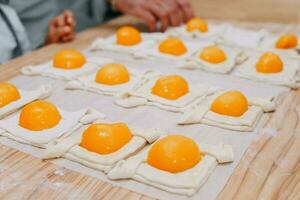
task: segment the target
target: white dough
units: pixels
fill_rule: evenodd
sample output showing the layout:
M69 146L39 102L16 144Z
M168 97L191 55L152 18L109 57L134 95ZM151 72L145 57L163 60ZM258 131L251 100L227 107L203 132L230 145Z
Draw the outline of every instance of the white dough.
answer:
M283 67L283 71L282 71L278 73L268 74L261 73L256 71L256 64L260 58L261 54L255 53L244 64L237 69L236 74L237 76L249 79L256 81L260 81L292 88L299 88L300 86L300 76L299 71L300 67L300 63L299 59L293 57L281 56L280 56L282 60L284 65Z
M265 30L254 31L241 28L235 27L232 25L227 24L226 27L225 31L221 34L217 41L218 43L244 48L255 48L261 44L264 38L266 38L270 34Z
M98 69L99 65L101 65L113 62L113 60L107 58L95 57L87 57L87 63L82 66L81 68L77 69L73 69L67 70L53 67L52 61L43 64L32 66L28 66L21 69L21 72L25 75L33 76L38 75L40 75L53 78L58 79L70 80L81 75L87 74Z
M35 100L42 99L43 99L49 96L52 92L52 87L49 85L41 85L37 90L29 91L19 90L20 96L21 96L19 100L12 102L1 108L0 109L0 119L2 119L6 117L12 113L16 111L20 108L29 103Z
M217 145L205 144L197 143L203 155L201 161L196 165L192 168L182 172L176 173L172 173L165 171L161 170L151 166L146 162L148 153L151 147L151 146L146 148L142 151L136 155L131 157L126 160L119 161L117 165L107 174L110 179L128 179L130 178L138 181L158 188L169 192L184 195L191 196L197 192L200 188L206 181L212 173L215 167L220 163L225 163L232 162L234 158L232 147L229 145Z
M175 100L168 100L152 94L151 91L152 87L154 86L157 79L162 76L154 72L150 72L145 74L143 78L136 87L132 90L121 93L116 96L115 104L126 108L130 108L144 105L148 105L155 106L168 111L177 112L182 112L190 106L202 100L206 96L214 92L216 88L201 84L191 85L189 87L189 92L185 95Z
M216 64L210 63L206 61L200 59L199 56L201 53L204 47L201 48L190 60L191 61L181 66L179 66L179 68L188 69L201 69L206 71L220 73L225 74L230 72L238 65L244 62L247 58L247 56L245 52L237 48L230 47L224 46L219 46L225 53L227 58L224 62Z
M232 130L239 131L253 131L264 112L270 112L275 110L276 102L276 97L264 98L248 98L249 107L247 111L243 115L239 117L235 117L223 115L210 111L211 105L215 99L226 91L219 91L214 94L206 98L194 106L185 111L178 123L180 125L200 123Z
M82 134L68 137L48 147L45 152L43 157L46 159L63 157L70 160L77 162L89 167L99 170L103 171L106 173L119 161L125 159L141 150L148 143L152 143L159 138L160 134L157 130L144 129L134 128L130 128L133 135L132 139L124 146L115 152L109 154L103 155L92 152L80 146ZM106 122L102 120L101 123Z
M75 79L70 81L66 84L65 89L78 89L85 90L96 93L100 94L109 95L115 95L123 91L127 91L132 89L140 80L145 72L145 71L128 68L128 70L130 74L130 78L129 82L122 84L110 86L112 85L108 85L102 84L96 82L95 79L97 71L87 75L81 76Z
M203 33L197 30L190 32L186 31L186 24L179 27L173 28L168 29L167 34L171 36L177 36L185 38L199 39L194 41L196 42L200 39L209 39L221 44L224 44L232 46L247 48L254 48L261 44L264 38L265 38L270 34L266 30L254 31L236 27L230 24L224 24L220 25L209 25L208 32Z
M62 117L60 121L55 127L48 129L40 131L31 131L24 128L18 125L19 123L19 119L20 111L9 118L0 121L0 130L6 130L1 133L0 131L1 136L4 136L17 141L23 143L42 148L46 148L48 144L56 140L67 136L85 124L90 123L100 118L104 118L104 115L92 109L88 108L73 112L66 111L62 109L58 108L59 111Z

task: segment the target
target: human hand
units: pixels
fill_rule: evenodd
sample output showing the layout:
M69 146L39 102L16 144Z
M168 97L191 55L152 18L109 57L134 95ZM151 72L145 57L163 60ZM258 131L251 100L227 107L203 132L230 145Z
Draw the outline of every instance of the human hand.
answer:
M45 42L47 44L53 43L64 42L72 41L75 37L76 33L75 29L76 25L76 20L72 12L67 10L61 14L53 18L49 23L48 27L48 31Z
M117 0L113 1L115 8L121 12L138 17L145 21L148 26L150 31L155 31L157 22L161 22L161 31L165 31L169 26L177 26L184 22L185 22L192 18L194 15L192 8L188 0Z

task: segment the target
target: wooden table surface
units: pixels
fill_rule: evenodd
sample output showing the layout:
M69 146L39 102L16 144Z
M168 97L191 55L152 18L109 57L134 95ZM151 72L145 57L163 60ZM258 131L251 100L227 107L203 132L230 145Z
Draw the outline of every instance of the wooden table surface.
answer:
M284 200L291 199L300 199L300 111L295 108L300 109L300 92L299 91L292 91L282 94L276 112L272 114L262 130L259 137L252 143L227 183L220 194L218 198L227 200L232 199L259 199L263 200L270 199L280 199ZM109 184L87 176L65 169L63 174L57 173L58 167L49 162L38 159L34 157L0 144L0 199L69 199L74 196L78 199L153 199L122 188L112 186ZM96 37L103 36L107 36L113 32L115 28L125 23L134 21L127 17L121 17L106 24L80 33L75 41L64 45L50 45L0 66L0 81L5 81L19 74L20 68L29 64L35 64L43 62L50 59L54 52L63 48L73 48L82 49L88 46ZM67 187L44 187L50 183L68 183Z

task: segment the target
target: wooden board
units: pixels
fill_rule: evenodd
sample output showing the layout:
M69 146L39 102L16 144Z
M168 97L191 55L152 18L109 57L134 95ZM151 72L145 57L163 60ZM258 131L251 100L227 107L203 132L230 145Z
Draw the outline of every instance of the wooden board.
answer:
M298 23L300 15L300 0L194 0L192 1L194 9L199 16L201 16L212 19L225 20L232 20L258 22L266 22L289 23Z
M272 115L257 139L250 146L221 193L219 195L219 199L280 199L284 200L289 199L300 199L300 118L296 108L300 108L300 91L292 91L282 95L278 106L278 110ZM84 175L65 169L63 171L64 175L59 173L60 169L55 165L2 145L0 145L0 199L69 199L75 197L81 199L152 199L143 195L123 189ZM102 36L106 36L112 33L114 29L122 24L130 22L136 22L132 18L122 17L105 25L88 30L78 34L77 38L74 42L62 45L51 45L19 58L0 66L0 81L5 81L19 74L20 68L27 65L40 63L50 59L54 52L63 48L76 48L80 49L84 48L97 37ZM44 187L51 183L52 187Z

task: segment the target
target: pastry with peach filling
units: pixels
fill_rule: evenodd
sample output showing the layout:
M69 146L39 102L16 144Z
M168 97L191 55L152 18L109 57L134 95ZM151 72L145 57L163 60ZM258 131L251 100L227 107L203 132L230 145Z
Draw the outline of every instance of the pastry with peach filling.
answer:
M256 96L250 98L241 92L234 90L225 91L221 90L216 90L212 95L208 96L194 106L185 110L185 111L178 123L180 125L195 124L199 123L231 130L240 131L253 131L259 122L264 113L275 111L276 105L277 96L257 97Z
M109 122L105 120L98 120L94 123L88 124L85 130L79 132L79 135L77 132L51 146L48 147L44 155L44 159L57 158L62 157L73 161L94 169L102 171L106 173L120 161L134 155L145 148L150 144L154 142L159 138L160 134L157 130L135 127L131 127L122 122Z
M263 82L275 85L283 86L296 89L300 87L299 59L295 56L286 56L288 55L283 53L276 50L272 50L274 51L269 51L261 53L253 53L246 62L239 66L235 72L235 75L258 82Z
M173 193L190 196L196 193L205 182L219 163L227 163L233 161L233 153L231 145L214 145L202 143L186 136L185 135L164 135L148 148L129 158L121 161L107 174L110 179L128 179L130 178L157 188Z
M125 91L122 93L120 93L116 96L115 103L120 106L127 108L132 108L146 105L158 107L158 108L173 112L183 112L186 108L200 100L213 91L213 87L203 84L197 83L191 84L186 81L185 78L179 75L162 75L157 73L153 71L148 71L150 72L145 73L141 80L136 84L134 88L129 91Z

